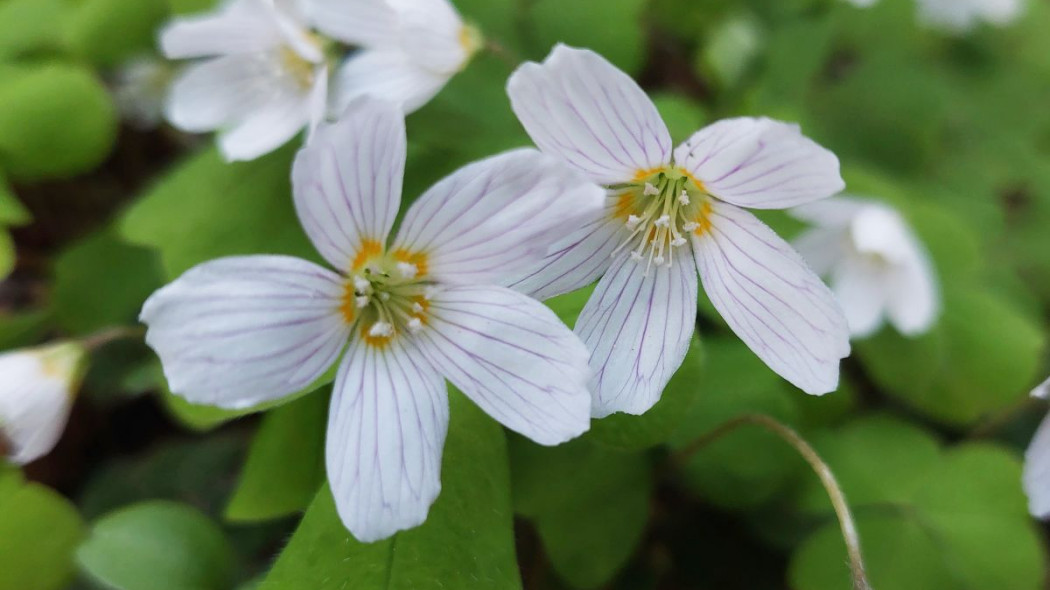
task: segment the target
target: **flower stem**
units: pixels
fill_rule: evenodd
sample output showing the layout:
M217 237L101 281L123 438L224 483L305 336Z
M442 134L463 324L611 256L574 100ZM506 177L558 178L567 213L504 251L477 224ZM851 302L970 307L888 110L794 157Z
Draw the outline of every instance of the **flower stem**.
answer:
M87 350L93 352L117 340L139 338L144 335L145 329L141 326L118 326L104 329L84 338L81 343Z
M832 471L810 444L801 437L795 430L771 417L760 414L748 414L731 419L695 440L674 454L671 460L677 466L682 466L697 452L714 441L744 425L753 425L758 426L776 435L795 449L807 462L820 479L833 505L847 549L853 580L853 590L873 590L867 578L855 523L843 492Z

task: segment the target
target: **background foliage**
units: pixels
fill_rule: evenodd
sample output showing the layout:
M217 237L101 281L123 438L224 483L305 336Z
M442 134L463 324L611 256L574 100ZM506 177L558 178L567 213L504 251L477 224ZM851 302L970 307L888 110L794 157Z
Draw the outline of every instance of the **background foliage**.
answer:
M556 41L593 48L636 77L655 98L677 141L724 115L761 114L800 122L805 132L841 156L850 193L883 199L901 209L929 247L941 279L945 313L934 331L910 341L889 329L856 345L836 394L810 399L764 368L702 299L699 337L658 406L644 417L611 416L578 440L557 448L542 448L503 430L455 393L440 496L425 526L380 543L361 546L338 523L321 464L327 393L321 382L312 394L260 414L192 406L168 393L157 361L141 343L115 343L97 354L67 433L56 452L24 470L0 467L0 590L309 588L676 589L680 588L833 590L849 587L844 548L826 495L800 459L767 432L742 428L675 466L670 455L734 415L763 412L799 429L827 457L854 506L875 589L1036 590L1045 586L1047 558L1043 529L1028 517L1020 484L1020 454L1045 409L1026 394L1045 375L1050 291L1050 2L1030 0L1026 16L1012 26L956 37L918 26L913 0L884 0L868 11L834 0L456 0L457 9L503 48L502 57L483 53L430 104L409 118L408 199L467 161L529 142L510 110L503 86L515 59L541 59ZM0 0L0 349L132 323L146 294L195 264L225 254L286 253L316 259L292 212L288 171L295 144L256 161L226 165L207 139L122 125L108 87L122 63L153 50L156 28L170 15L208 7L209 0ZM571 325L587 295L574 292L549 303ZM786 235L800 230L798 222L773 213L764 219Z

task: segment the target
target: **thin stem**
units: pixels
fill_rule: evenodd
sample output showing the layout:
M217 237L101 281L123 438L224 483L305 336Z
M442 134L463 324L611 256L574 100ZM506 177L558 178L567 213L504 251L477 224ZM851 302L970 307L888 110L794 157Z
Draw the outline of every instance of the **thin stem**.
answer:
M854 590L872 590L866 574L861 551L859 538L853 518L843 492L832 471L811 445L800 436L795 430L767 415L755 414L748 414L730 420L695 440L672 456L671 461L677 466L683 465L697 452L714 441L744 425L753 425L761 427L776 435L793 447L809 464L820 479L830 499L838 519L849 557Z
M516 69L521 62L521 58L503 45L491 39L486 38L484 44L484 48L490 53L502 61L509 66L511 70Z
M145 332L145 328L141 326L118 326L104 329L84 338L81 343L88 351L93 352L115 341L125 339L136 339L142 337Z

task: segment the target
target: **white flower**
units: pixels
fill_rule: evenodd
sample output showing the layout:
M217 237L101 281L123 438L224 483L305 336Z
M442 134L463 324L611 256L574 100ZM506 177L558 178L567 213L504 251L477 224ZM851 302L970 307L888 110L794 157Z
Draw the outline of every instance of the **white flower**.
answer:
M800 134L799 127L767 119L741 118L724 120L704 128L676 149L654 105L633 80L595 53L559 45L543 64L522 65L507 83L513 109L541 150L560 158L608 188L607 208L550 249L548 259L514 286L543 299L578 288L602 277L574 328L593 352L593 415L600 417L618 411L642 414L658 400L665 385L681 363L695 326L697 270L709 297L729 325L764 362L795 385L812 395L830 392L837 386L840 359L849 353L847 324L832 294L789 246L743 207L775 210L829 197L843 188L835 156Z
M149 325L146 340L159 354L172 390L193 402L243 408L301 390L321 376L346 351L338 367L330 413L326 454L329 478L341 519L359 540L372 541L421 523L440 488L440 459L448 421L446 378L498 421L542 444L557 444L583 433L589 425L588 354L582 343L541 303L499 285L542 258L549 233L602 207L602 191L577 173L534 150L516 150L466 166L433 186L410 207L392 244L386 242L398 211L406 152L403 116L395 104L364 98L353 103L341 123L322 126L298 156L293 169L294 200L301 222L318 251L338 272L295 258L280 256L231 257L201 264L153 295L144 306L141 319Z
M414 111L430 100L457 72L461 70L480 47L480 34L472 27L465 25L453 6L446 0L306 0L304 7L315 27L330 37L363 48L349 57L336 75L334 106L338 113L357 96L368 95L399 103L406 112Z
M117 70L113 80L113 91L114 100L123 118L134 127L143 130L157 128L164 116L165 103L174 72L173 67L165 61L150 56L139 56L128 61Z
M1024 0L917 0L918 18L924 25L956 33L965 33L977 27L980 23L984 22L997 26L1004 26L1016 20L1024 10ZM847 0L853 5L864 8L873 6L879 0Z
M209 58L186 69L173 84L166 108L166 116L174 126L189 132L220 131L219 146L228 160L250 160L267 153L284 144L306 126L316 124L324 115L327 93L327 69L321 42L310 33L294 5L266 0L232 0L208 15L177 18L161 32L161 47L167 58Z
M36 460L52 450L64 430L83 371L84 348L72 342L0 354L0 446L14 463L23 464Z
M1029 500L1029 511L1033 516L1043 519L1050 517L1050 413L1042 421L1028 447L1025 454L1023 473L1023 486ZM1050 378L1032 390L1031 395L1038 398L1047 399L1050 392Z
M879 202L856 198L841 197L802 206L792 210L793 216L817 225L799 237L793 244L818 274L829 276L832 289L845 312L852 335L859 338L871 335L882 325L885 317L904 335L913 336L927 331L938 317L940 306L939 291L935 274L925 249L896 210Z

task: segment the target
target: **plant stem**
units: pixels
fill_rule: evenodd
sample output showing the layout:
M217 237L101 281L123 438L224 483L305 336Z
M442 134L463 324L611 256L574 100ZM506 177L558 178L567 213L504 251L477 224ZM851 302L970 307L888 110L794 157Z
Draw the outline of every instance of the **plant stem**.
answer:
M117 340L126 339L139 338L143 336L145 332L144 326L119 326L104 329L84 338L81 343L87 350L93 352Z
M853 590L873 590L867 578L861 551L859 538L853 518L843 492L832 471L810 444L793 429L769 416L760 414L748 414L731 419L687 445L672 456L672 462L679 467L689 460L695 453L714 441L744 425L753 425L761 427L779 437L795 449L807 462L820 479L833 505L847 549L853 580Z

